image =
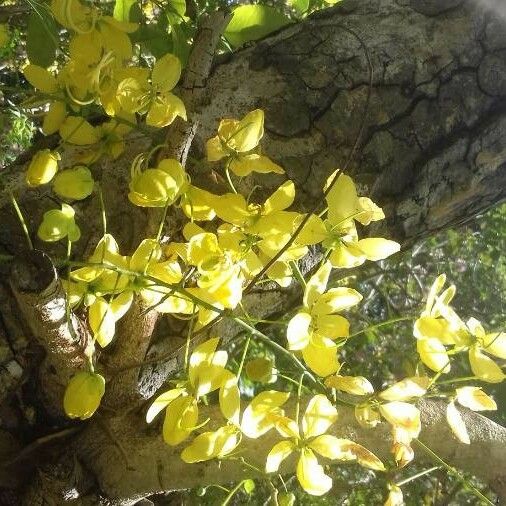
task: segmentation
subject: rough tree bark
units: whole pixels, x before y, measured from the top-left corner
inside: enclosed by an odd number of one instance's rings
[[[265,109],[267,132],[263,146],[266,153],[283,166],[298,186],[298,209],[308,209],[321,198],[322,183],[331,171],[344,165],[365,116],[365,127],[359,149],[348,170],[361,185],[364,191],[385,208],[388,219],[380,232],[408,244],[413,240],[451,225],[462,223],[506,197],[506,21],[485,10],[482,3],[460,0],[344,0],[337,6],[224,58],[215,66],[209,79],[181,92],[191,99],[191,135],[195,134],[191,157],[201,157],[205,140],[212,135],[221,117],[240,117],[257,106]],[[25,504],[60,503],[67,499],[83,504],[132,504],[149,494],[216,481],[226,482],[246,475],[241,466],[182,465],[174,451],[164,446],[158,429],[148,429],[142,421],[143,412],[117,402],[85,424],[83,430],[64,437],[66,452],[55,451],[50,465],[37,474],[25,497]],[[426,427],[420,437],[451,463],[486,479],[505,498],[505,430],[473,413],[465,414],[473,444],[466,448],[450,437],[440,404],[426,403],[422,405]],[[34,285],[27,294],[11,274],[10,285],[2,284],[0,339],[6,343],[5,366],[0,372],[0,399],[8,398],[26,379],[37,380],[37,363],[27,351],[26,335],[37,338],[47,353],[51,353],[51,342],[37,319],[37,304],[30,304],[34,289],[46,294],[48,286]],[[150,223],[146,213],[118,197],[118,190],[126,191],[131,153],[146,146],[147,141],[134,134],[124,155],[116,163],[104,162],[95,174],[103,189],[111,230],[118,238],[124,253],[131,253]],[[33,233],[44,211],[53,206],[48,190],[25,191],[22,163],[30,158],[26,156],[3,172],[5,188],[19,195]],[[0,196],[0,251],[26,257],[22,234],[6,199]],[[82,256],[94,246],[101,229],[97,198],[91,198],[77,206],[79,223],[88,242],[78,244],[74,254]],[[344,408],[335,433],[350,436],[384,456],[386,435],[385,428],[367,433],[353,425],[351,415]],[[251,295],[247,302],[264,316],[286,311],[294,302],[292,290]],[[143,397],[153,393],[178,365],[177,352],[161,365],[144,369],[139,389]],[[150,344],[151,352],[176,350],[181,340],[176,326],[161,327],[171,343],[149,342],[150,322],[133,333],[142,337],[142,355]],[[109,373],[130,364],[131,354],[110,348],[101,363],[116,365]],[[213,185],[209,173],[188,164],[195,184]],[[238,330],[224,323],[219,332],[231,336]],[[179,218],[169,216],[169,230],[177,230]],[[261,179],[273,187],[280,181],[274,176]],[[369,60],[373,66],[372,90],[369,86]],[[67,149],[63,160],[71,160],[75,153]],[[65,256],[57,247],[50,250],[52,255]],[[254,180],[244,183],[244,190],[256,184]],[[367,92],[372,96],[366,108]],[[259,459],[255,448],[251,457]],[[126,331],[135,323],[128,321]]]

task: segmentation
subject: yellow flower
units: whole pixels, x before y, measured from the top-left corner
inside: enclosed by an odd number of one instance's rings
[[[501,383],[506,377],[499,366],[489,357],[483,351],[503,359],[506,358],[506,333],[498,333],[486,334],[480,322],[474,318],[470,318],[467,322],[466,325],[470,333],[474,338],[475,342],[469,349],[469,357],[470,365],[474,375],[483,381],[491,383]]]
[[[240,264],[236,263],[230,254],[220,248],[217,236],[211,233],[198,233],[191,237],[188,244],[188,254],[187,259],[189,264],[197,267],[198,276],[197,281],[197,285],[202,289],[208,292],[210,297],[215,301],[227,308],[235,308],[241,300],[242,296],[242,288],[244,277],[242,274]]]
[[[171,124],[178,115],[186,121],[186,111],[183,102],[171,92],[179,80],[181,73],[181,63],[175,55],[168,53],[156,61],[151,74],[151,85],[147,79],[136,77],[128,77],[119,83],[116,92],[116,99],[125,111],[131,113],[142,113],[147,112],[146,124],[160,128]]]
[[[94,185],[94,181],[90,171],[87,166],[78,166],[64,170],[58,173],[54,179],[53,186],[53,191],[63,198],[77,200],[81,200],[91,195]]]
[[[228,157],[230,170],[240,177],[247,176],[252,172],[267,173],[272,172],[283,174],[284,170],[264,155],[249,152],[257,147],[264,133],[264,114],[262,110],[258,109],[248,113],[242,120],[224,119],[220,122],[218,129],[218,135],[207,141],[206,147],[208,161],[217,161]]]
[[[219,339],[213,338],[196,347],[189,360],[188,379],[179,383],[177,388],[165,392],[156,398],[147,412],[146,420],[149,424],[159,412],[167,407],[163,428],[163,437],[167,444],[174,446],[185,440],[197,426],[198,416],[198,402],[200,398],[220,388],[236,388],[229,381],[231,373],[224,368],[229,355],[224,351],[216,351]],[[222,409],[226,412],[237,411],[236,405],[230,406],[222,402]],[[223,394],[219,397],[229,399],[231,395]]]
[[[281,464],[292,452],[297,451],[299,456],[296,472],[299,483],[308,494],[315,495],[322,495],[329,491],[332,486],[332,480],[324,471],[323,467],[319,464],[315,453],[329,459],[346,461],[355,460],[361,465],[376,470],[385,470],[382,462],[372,453],[362,446],[352,441],[325,434],[330,427],[337,419],[337,410],[324,395],[316,395],[310,400],[303,416],[300,429],[296,422],[286,417],[280,417],[276,424],[276,429],[286,439],[276,444],[268,454],[265,469],[267,473],[277,472]]]
[[[385,218],[383,211],[368,198],[358,196],[354,181],[348,176],[342,174],[338,175],[336,170],[328,179],[325,188],[326,189],[333,183],[332,187],[326,198],[328,206],[326,226],[327,230],[327,237],[322,244],[331,251],[329,260],[334,267],[347,268],[359,266],[367,260],[374,261],[382,260],[399,251],[400,245],[394,241],[381,238],[369,238],[359,240],[355,225],[355,220],[364,225],[368,225],[373,221],[381,220]]]
[[[65,413],[71,418],[78,418],[83,420],[91,417],[100,405],[101,399],[105,391],[105,380],[100,374],[82,371],[74,375],[69,382],[66,388],[63,402]]]
[[[347,338],[349,334],[349,323],[343,316],[335,314],[359,303],[362,297],[358,292],[350,288],[339,287],[325,291],[331,271],[330,261],[326,263],[313,275],[307,284],[304,294],[303,307],[289,322],[287,330],[288,348],[293,351],[301,351],[304,359],[309,368],[319,375],[324,377],[334,373],[338,370],[337,352],[338,348],[334,341],[339,338]]]
[[[73,242],[78,241],[81,235],[80,229],[75,222],[74,217],[75,213],[72,207],[66,204],[62,204],[61,210],[54,209],[44,213],[43,220],[38,230],[37,234],[41,240],[49,242],[54,242],[67,237],[69,241]]]
[[[215,431],[206,432],[196,437],[188,447],[183,450],[181,457],[186,463],[200,462],[216,458],[223,458],[230,454],[239,444],[242,436],[241,432],[246,432],[252,437],[258,437],[274,427],[274,421],[284,413],[279,407],[286,401],[289,395],[274,391],[262,392],[254,398],[244,412],[242,424],[239,422],[240,398],[236,377],[230,373],[220,391],[220,405],[223,415],[228,419],[229,423]]]
[[[142,207],[163,207],[174,202],[180,195],[188,183],[187,175],[179,162],[173,159],[165,159],[160,161],[157,168],[153,169],[149,168],[143,171],[137,166],[133,166],[132,170],[131,179],[129,186],[130,190],[128,196],[131,202]]]
[[[48,149],[44,149],[37,152],[32,159],[27,170],[26,179],[27,184],[32,187],[49,183],[55,175],[58,169],[58,162],[61,158],[57,152],[53,152]]]
[[[90,265],[72,271],[70,276],[72,280],[84,282],[88,284],[88,290],[97,296],[101,296],[105,294],[118,294],[125,290],[130,281],[129,276],[118,272],[118,269],[128,269],[129,266],[128,257],[120,255],[118,245],[112,234],[105,234],[98,243],[93,253],[88,260],[88,263],[98,265]]]

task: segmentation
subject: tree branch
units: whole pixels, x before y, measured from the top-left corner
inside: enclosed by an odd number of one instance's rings
[[[62,399],[64,390],[71,376],[86,365],[87,358],[84,352],[91,339],[86,327],[72,312],[67,310],[66,296],[53,264],[47,255],[37,250],[26,253],[25,257],[19,257],[13,262],[10,278],[10,284],[22,315],[31,333],[47,353],[39,372],[39,379],[42,394],[49,412],[55,416],[63,415]]]
[[[77,459],[96,476],[101,492],[114,504],[132,504],[137,500],[157,493],[213,484],[225,484],[247,478],[256,478],[260,476],[237,460],[212,461],[199,464],[184,464],[179,455],[184,445],[174,448],[164,444],[159,428],[147,429],[143,417],[139,416],[135,419],[117,418],[109,421],[110,434],[105,433],[98,423],[92,423],[84,432],[75,447]],[[471,440],[471,445],[462,444],[452,435],[445,418],[446,403],[440,401],[424,400],[419,403],[422,416],[422,429],[420,440],[444,460],[458,469],[475,475],[491,485],[498,494],[503,494],[506,474],[506,429],[483,416],[465,409],[461,409]],[[389,459],[391,442],[391,427],[384,422],[374,429],[364,429],[357,424],[352,408],[340,406],[339,417],[328,433],[343,438],[349,438],[371,450],[384,460]],[[273,430],[259,440],[243,439],[240,455],[259,469],[264,469],[266,455],[280,437]],[[215,407],[208,408],[202,407],[201,418],[220,419],[219,410]],[[292,457],[282,468],[282,473],[293,473],[295,461]],[[423,462],[431,461],[423,452],[417,451],[415,458]],[[287,408],[289,414],[294,408],[293,401]],[[122,453],[128,455],[128,462],[123,458]],[[211,429],[206,426],[202,431]]]

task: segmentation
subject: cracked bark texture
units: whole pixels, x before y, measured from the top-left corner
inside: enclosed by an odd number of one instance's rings
[[[248,111],[261,106],[266,112],[266,131],[262,149],[285,168],[298,187],[298,209],[308,209],[321,199],[321,188],[328,174],[344,165],[358,132],[368,89],[369,70],[363,49],[350,30],[356,33],[367,47],[374,69],[371,103],[365,114],[366,125],[360,148],[349,169],[363,191],[384,207],[387,219],[377,232],[407,243],[448,226],[462,223],[506,197],[506,20],[487,11],[482,2],[455,0],[343,0],[340,4],[222,59],[204,84],[193,90],[192,101],[199,106],[193,119],[198,121],[192,156],[201,157],[205,141],[215,133],[219,118],[241,117]],[[26,505],[74,498],[96,486],[108,501],[130,504],[150,493],[192,485],[187,468],[162,443],[159,430],[147,429],[136,413],[121,412],[121,405],[115,414],[105,410],[68,444],[66,455],[39,476]],[[147,140],[133,133],[124,156],[116,161],[106,161],[92,170],[103,188],[109,229],[118,239],[123,253],[131,253],[144,236],[149,220],[145,210],[132,207],[126,199],[131,155],[147,148]],[[504,469],[504,457],[493,450],[495,442],[504,446],[504,434],[477,415],[468,415],[473,431],[490,443],[463,448],[467,456],[453,461],[479,476],[483,455],[498,469]],[[48,188],[26,191],[22,165],[13,165],[2,174],[5,186],[17,194],[34,236],[44,211],[55,206]],[[90,252],[101,233],[99,198],[93,197],[75,206],[84,239],[75,245],[74,254],[80,258]],[[24,251],[24,240],[15,216],[0,194],[0,249],[15,254]],[[462,446],[450,437],[440,411],[428,409],[426,419],[434,443],[450,461],[461,454]],[[151,395],[180,364],[180,356],[174,356],[170,362],[145,366],[139,389],[143,397]],[[251,296],[251,305],[264,317],[289,309],[293,293],[274,292]],[[237,475],[219,473],[213,464],[196,467],[211,481],[218,475],[225,481]],[[209,184],[209,171],[189,166],[195,184]],[[132,460],[133,472],[114,468],[119,456]],[[166,346],[154,341],[147,356],[166,354]],[[4,330],[11,335],[5,300],[0,300]],[[159,457],[165,470],[175,470],[170,480],[158,477]],[[279,176],[262,176],[261,182],[273,188],[280,182]],[[183,341],[173,327],[164,336],[171,336],[173,349]],[[180,217],[171,214],[167,225],[171,231],[179,229]],[[238,331],[225,322],[219,334],[233,335]],[[71,163],[77,148],[65,150],[64,161]],[[381,432],[370,441],[373,449],[385,439]],[[10,346],[6,361],[17,360],[16,347]],[[146,474],[144,485],[133,483],[139,471]],[[43,248],[60,257],[66,256],[62,248]],[[6,381],[11,391],[22,373],[16,368],[17,379]],[[243,183],[245,191],[259,181],[254,178]],[[86,497],[75,504],[98,504]],[[368,442],[367,435],[360,433],[357,442]],[[137,368],[129,381],[136,382]],[[504,476],[493,477],[504,485]]]
[[[202,112],[202,124],[197,136],[202,145],[215,129],[219,118],[225,116],[238,117],[257,106],[265,109],[267,134],[263,144],[265,152],[284,167],[303,193],[301,204],[309,209],[321,195],[321,187],[329,173],[344,164],[356,136],[363,113],[368,81],[368,68],[364,53],[355,37],[342,27],[354,30],[368,48],[374,69],[374,85],[360,152],[348,172],[356,178],[365,192],[384,206],[388,218],[384,232],[404,242],[462,222],[506,198],[506,21],[475,3],[462,1],[378,0],[347,0],[332,8],[232,56],[228,62],[218,66],[203,92],[209,100]]]

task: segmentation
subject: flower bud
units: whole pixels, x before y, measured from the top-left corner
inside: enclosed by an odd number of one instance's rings
[[[49,183],[57,172],[58,168],[58,162],[60,159],[59,153],[52,152],[48,149],[44,149],[36,153],[30,163],[26,175],[26,181],[28,185],[32,187]]]
[[[78,418],[83,420],[91,417],[98,408],[105,391],[105,379],[99,374],[85,371],[81,371],[74,375],[69,382],[66,389],[63,402],[65,413],[71,418]]]

